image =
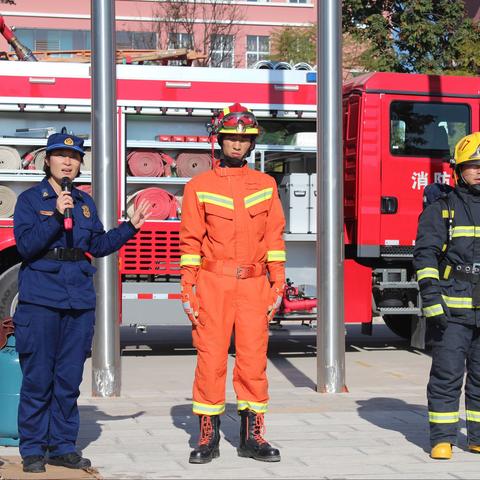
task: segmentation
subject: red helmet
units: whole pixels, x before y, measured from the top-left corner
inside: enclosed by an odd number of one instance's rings
[[[233,134],[248,135],[256,137],[259,133],[259,126],[255,116],[250,110],[238,103],[232,105],[223,109],[218,116],[212,118],[210,129],[211,134],[215,135],[224,134]]]

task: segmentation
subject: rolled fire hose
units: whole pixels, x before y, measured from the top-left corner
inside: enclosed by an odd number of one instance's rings
[[[0,146],[0,169],[7,169],[16,170],[21,169],[21,164],[22,164],[20,155],[16,149],[11,147],[5,146]]]
[[[91,171],[92,169],[92,152],[90,151],[85,151],[85,154],[83,158],[83,163],[80,168],[80,171]]]
[[[177,156],[176,161],[176,165],[177,175],[180,177],[193,177],[198,174],[207,171],[211,169],[212,165],[212,159],[210,153],[192,153],[181,153]]]
[[[3,185],[0,185],[0,218],[8,218],[13,216],[17,197],[16,193],[11,189]]]
[[[145,189],[144,189],[137,192],[127,198],[127,203],[131,203],[127,208],[127,213],[131,218],[131,216],[135,210],[143,200],[147,200],[151,205],[151,214],[149,218],[152,220],[156,220],[177,219],[177,202],[175,197],[169,192],[163,189],[156,187],[150,187]],[[133,210],[131,206],[133,202]]]
[[[41,149],[36,153],[34,161],[35,165],[35,169],[38,170],[43,171],[44,164],[46,153],[45,149]]]
[[[130,152],[127,158],[129,169],[133,176],[148,177],[171,176],[171,172],[170,167],[166,168],[167,163],[164,159],[164,157],[172,158],[157,151],[139,150]]]

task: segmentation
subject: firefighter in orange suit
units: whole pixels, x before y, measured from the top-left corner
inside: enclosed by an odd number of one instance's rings
[[[285,221],[275,181],[271,176],[248,168],[245,157],[253,150],[259,127],[255,116],[239,103],[224,109],[212,122],[211,134],[216,135],[222,151],[212,170],[196,176],[186,185],[183,199],[180,238],[183,307],[193,325],[193,343],[197,350],[197,364],[193,389],[193,412],[200,417],[200,439],[198,445],[190,454],[190,463],[206,463],[219,456],[220,416],[225,410],[225,388],[228,352],[231,336],[234,330],[236,352],[233,383],[237,398],[237,406],[241,419],[239,456],[270,462],[280,461],[280,452],[263,438],[264,418],[268,403],[268,385],[266,373],[269,322],[280,305],[285,281],[285,245],[282,237]]]

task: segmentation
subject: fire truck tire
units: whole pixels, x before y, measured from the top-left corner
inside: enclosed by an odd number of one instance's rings
[[[402,315],[383,315],[383,319],[385,323],[393,333],[405,339],[410,339],[412,331],[412,315],[408,314]]]
[[[18,263],[2,273],[0,276],[0,319],[2,319],[13,315],[17,304],[18,294],[18,274],[21,264]]]

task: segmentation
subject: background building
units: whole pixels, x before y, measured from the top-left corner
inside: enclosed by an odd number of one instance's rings
[[[288,26],[293,27],[309,26],[316,21],[315,0],[255,0],[228,2],[220,0],[116,0],[117,49],[167,49],[187,47],[207,54],[206,64],[210,66],[240,67],[251,66],[259,60],[265,59],[271,51],[271,35],[277,29]],[[16,0],[16,5],[0,5],[0,11],[9,26],[16,26],[18,39],[32,50],[77,50],[90,49],[90,0],[65,0],[61,2],[40,2],[36,0]],[[0,50],[9,50],[7,43],[0,38]]]

